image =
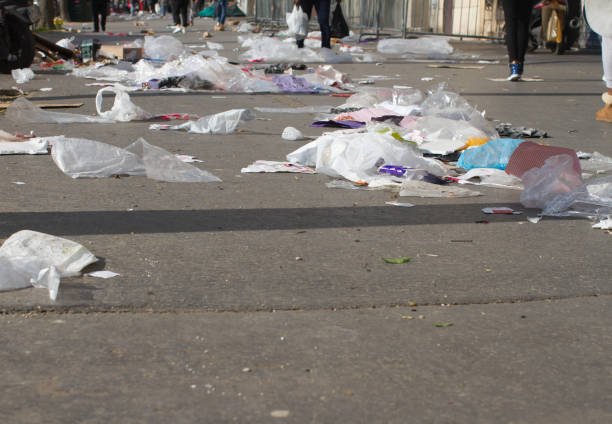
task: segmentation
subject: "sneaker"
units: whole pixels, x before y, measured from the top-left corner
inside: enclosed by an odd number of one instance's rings
[[[612,95],[605,93],[602,95],[602,99],[606,105],[596,113],[596,119],[600,121],[612,123]]]
[[[520,67],[520,64],[516,63],[512,63],[514,64],[510,64],[510,76],[506,79],[509,81],[519,81],[521,77],[521,75],[519,71]]]
[[[181,27],[179,26],[177,26],[177,28],[176,26],[172,32],[173,34],[175,33],[179,33],[177,32],[181,31]]]
[[[522,78],[524,67],[523,63],[518,63],[518,73]]]
[[[186,32],[186,31],[185,27],[182,27],[181,30],[182,34],[185,34]]]

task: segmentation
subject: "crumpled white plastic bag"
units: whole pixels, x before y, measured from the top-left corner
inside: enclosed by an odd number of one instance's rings
[[[55,300],[59,289],[60,277],[78,276],[82,269],[88,265],[99,260],[82,245],[66,239],[38,232],[27,230],[23,230],[14,234],[6,240],[0,248],[0,290],[7,290],[23,288],[31,286],[48,289],[51,299]]]
[[[255,115],[248,109],[234,109],[227,111],[203,117],[195,121],[189,121],[179,125],[153,124],[148,129],[155,130],[185,130],[191,133],[212,134],[228,134],[234,132],[238,127],[240,123],[254,119]]]
[[[298,6],[294,5],[292,12],[286,14],[286,19],[288,27],[288,31],[287,34],[291,36],[295,36],[296,38],[301,39],[305,38],[308,33],[309,19],[307,14]]]
[[[73,178],[100,178],[111,177],[115,175],[145,175],[149,178],[162,181],[175,182],[217,182],[221,180],[207,171],[185,163],[171,153],[165,150],[147,143],[143,138],[139,139],[124,149],[112,145],[91,140],[68,138],[60,136],[51,138],[52,146],[52,158],[61,171]]]
[[[31,69],[27,68],[23,68],[25,69],[12,69],[11,74],[17,84],[22,84],[27,82],[34,78],[34,73]]]
[[[377,171],[378,167],[384,164],[388,164],[423,169],[437,176],[445,175],[448,171],[441,163],[433,159],[425,158],[410,144],[398,141],[390,133],[382,134],[374,132],[351,134],[343,134],[334,132],[320,137],[287,155],[287,161],[295,163],[299,163],[309,166],[315,166],[318,173],[323,173],[333,177],[342,177],[351,181],[368,181],[378,176]]]
[[[152,115],[133,103],[130,98],[129,94],[125,91],[114,87],[104,87],[97,92],[95,101],[96,105],[96,109],[99,116],[106,119],[123,122],[127,122],[135,120],[145,120],[150,119]],[[113,105],[111,109],[107,111],[102,111],[103,93],[106,92],[114,93],[115,96]]]
[[[283,131],[281,137],[285,140],[293,141],[305,139],[303,133],[299,130],[293,127],[286,127]]]
[[[21,97],[12,102],[7,108],[6,117],[17,122],[36,123],[54,123],[58,124],[77,123],[113,123],[114,121],[103,117],[93,116],[61,112],[47,111],[40,108],[25,98]]]

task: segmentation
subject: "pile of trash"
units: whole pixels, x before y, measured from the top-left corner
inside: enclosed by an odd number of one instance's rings
[[[482,195],[478,191],[467,189],[466,184],[521,190],[521,202],[527,208],[541,208],[540,216],[560,216],[577,215],[605,221],[612,212],[612,175],[590,178],[597,174],[604,174],[612,170],[612,159],[596,152],[590,155],[515,138],[501,138],[500,134],[508,133],[510,125],[506,124],[496,127],[462,97],[441,86],[425,95],[415,88],[397,87],[390,89],[363,89],[349,98],[344,105],[320,114],[310,126],[323,126],[340,129],[328,132],[287,155],[284,162],[258,161],[241,172],[303,172],[304,168],[336,178],[326,185],[331,188],[392,190],[403,196],[456,198]],[[285,139],[300,139],[304,136],[294,128],[287,128]],[[534,130],[528,134],[544,134]]]

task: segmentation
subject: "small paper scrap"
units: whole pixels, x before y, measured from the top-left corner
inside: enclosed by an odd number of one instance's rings
[[[527,220],[530,222],[535,224],[539,222],[542,218],[541,216],[538,216],[534,217],[527,217]]]
[[[508,207],[488,207],[482,209],[482,212],[486,214],[522,214],[522,212],[518,211],[514,211],[514,210]]]
[[[13,184],[20,185],[24,185],[27,183],[19,181],[15,181],[14,183],[13,181]]]
[[[111,271],[107,271],[103,270],[104,271],[96,271],[85,274],[88,276],[99,278],[108,279],[117,276],[121,275],[119,274]]]
[[[612,230],[612,218],[606,218],[608,219],[604,219],[597,223],[593,224],[592,228],[601,229]]]

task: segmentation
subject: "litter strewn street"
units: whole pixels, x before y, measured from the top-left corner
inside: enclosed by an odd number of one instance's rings
[[[52,42],[74,36],[74,46],[94,37],[105,46],[132,43],[150,59],[95,67],[32,67],[34,77],[18,84],[12,75],[0,74],[3,109],[0,126],[5,133],[39,137],[0,145],[0,289],[0,375],[4,388],[0,401],[0,418],[7,423],[125,422],[134,423],[251,422],[332,423],[603,423],[612,421],[611,333],[612,303],[611,195],[612,191],[612,124],[595,120],[603,89],[601,55],[578,50],[555,56],[542,48],[529,55],[524,81],[508,82],[505,46],[488,41],[437,40],[425,45],[350,41],[326,51],[307,38],[304,61],[285,48],[289,45],[239,18],[240,31],[213,31],[214,20],[198,18],[184,33],[173,33],[170,18],[128,19],[129,15],[109,17],[105,33],[91,34],[91,23],[65,23],[75,31],[43,33]],[[473,153],[486,146],[499,154],[493,160]],[[545,180],[541,172],[556,167],[563,176]],[[47,239],[23,230],[47,234],[74,242]],[[49,262],[53,250],[67,262]],[[6,94],[15,86],[25,95]],[[562,182],[565,197],[555,197]]]

